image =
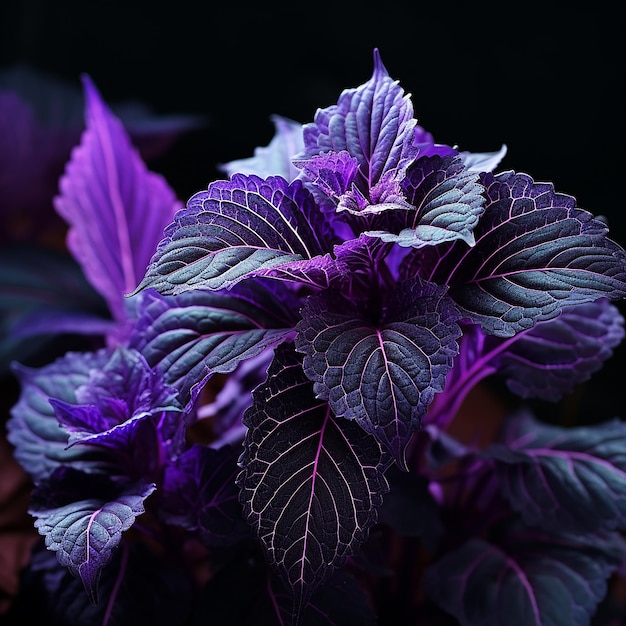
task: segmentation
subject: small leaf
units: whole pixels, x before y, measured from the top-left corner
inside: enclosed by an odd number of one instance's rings
[[[309,191],[297,180],[290,184],[278,175],[264,180],[257,176],[236,174],[228,181],[217,181],[210,184],[208,190],[195,194],[167,228],[143,280],[135,292],[150,287],[165,295],[174,295],[195,288],[214,290],[231,287],[241,280],[261,274],[266,270],[288,268],[294,262],[311,260],[324,254],[330,244],[323,239],[325,231],[330,232]]]
[[[547,401],[557,401],[574,390],[575,386],[587,381],[611,356],[624,337],[624,319],[617,307],[603,298],[597,301],[565,308],[556,319],[538,324],[528,331],[519,335],[503,350],[502,341],[494,338],[488,339],[484,350],[492,349],[497,353],[492,360],[498,374],[506,379],[507,385],[511,391],[524,398],[540,398]]]
[[[317,111],[313,122],[303,127],[305,149],[303,157],[308,158],[325,153],[345,151],[358,162],[358,170],[354,184],[362,196],[371,199],[374,204],[379,201],[378,196],[383,195],[389,180],[401,178],[402,169],[417,154],[418,148],[413,146],[413,130],[416,124],[410,99],[396,81],[392,80],[382,62],[379,52],[374,50],[374,69],[371,79],[357,88],[344,90],[335,105]],[[377,189],[377,185],[382,182],[384,175],[390,175],[389,179]]]
[[[8,438],[15,448],[15,457],[36,483],[47,477],[60,465],[72,465],[76,467],[110,465],[110,460],[100,452],[92,449],[67,449],[69,434],[67,430],[60,426],[49,398],[54,398],[77,405],[76,389],[89,380],[90,373],[103,367],[108,361],[110,354],[105,349],[92,353],[69,353],[50,364],[38,369],[32,369],[17,365],[13,368],[21,386],[19,401],[11,408],[11,417],[8,421]]]
[[[253,406],[245,413],[244,422],[249,428],[240,462],[242,469],[238,479],[245,516],[264,546],[271,564],[292,591],[296,615],[301,613],[314,592],[366,539],[370,528],[377,521],[377,510],[388,487],[383,472],[388,462],[377,441],[353,423],[335,418],[326,402],[314,399],[311,382],[305,377],[297,355],[283,344],[278,347],[265,384],[255,390]]]
[[[566,428],[542,424],[525,413],[508,420],[503,444],[495,444],[484,450],[484,456],[493,459],[503,490],[511,506],[522,515],[528,524],[579,532],[606,529],[626,528],[626,424],[618,419],[591,426]]]
[[[434,156],[419,158],[409,167],[401,185],[410,208],[385,211],[374,225],[382,230],[367,230],[367,235],[379,238],[386,242],[394,242],[401,246],[417,248],[458,239],[471,246],[475,244],[473,230],[484,210],[483,186],[478,183],[478,174],[465,169],[460,157],[445,157]]]
[[[447,554],[427,569],[425,577],[426,590],[432,599],[443,609],[454,616],[461,626],[495,626],[505,623],[510,626],[588,626],[599,602],[605,597],[608,579],[624,555],[623,540],[616,536],[607,548],[578,540],[560,541],[554,536],[544,537],[539,536],[523,539],[505,549],[479,539],[472,539],[456,550]]]
[[[382,304],[383,312],[379,323],[368,318],[363,306],[348,301],[340,293],[328,290],[309,298],[302,312],[302,320],[297,327],[296,348],[305,355],[304,368],[307,376],[313,381],[316,396],[328,401],[336,416],[355,421],[369,433],[375,436],[393,455],[399,465],[405,468],[405,449],[412,435],[421,426],[421,421],[435,393],[443,390],[446,375],[458,350],[457,340],[461,333],[456,321],[458,312],[445,296],[445,288],[417,281],[400,285]]]
[[[466,316],[483,327],[487,333],[507,338],[531,327],[537,322],[555,318],[564,307],[605,298],[612,300],[626,297],[626,251],[608,238],[606,225],[584,210],[575,207],[575,201],[572,197],[556,193],[551,184],[535,183],[528,175],[506,172],[498,175],[484,174],[480,178],[487,191],[485,213],[474,230],[476,245],[469,249],[462,241],[423,248],[408,257],[403,270],[405,278],[419,273],[424,279],[450,286],[449,294]]]
[[[42,484],[33,495],[33,502],[29,511],[36,519],[35,526],[46,539],[46,547],[56,553],[60,564],[67,567],[72,574],[80,578],[92,602],[97,604],[97,589],[102,569],[110,562],[113,552],[119,545],[123,533],[131,527],[137,516],[144,512],[144,500],[155,490],[155,485],[142,483],[131,485],[115,494],[107,493],[105,497],[99,497],[98,492],[110,491],[111,487],[102,488],[102,477],[94,475],[90,476],[64,468],[60,468],[52,476],[48,484]],[[55,483],[72,485],[77,491],[74,501],[54,503]],[[84,494],[82,499],[77,499],[79,493]]]
[[[161,495],[160,515],[166,523],[178,525],[197,534],[205,545],[225,546],[232,544],[248,536],[248,527],[244,521],[235,479],[240,470],[237,465],[238,449],[230,446],[225,446],[217,450],[194,444],[172,463],[166,465]]]
[[[173,192],[161,176],[148,171],[119,120],[110,112],[90,79],[84,75],[83,82],[86,99],[86,128],[60,182],[60,195],[55,198],[55,209],[69,223],[68,247],[81,266],[88,280],[105,299],[116,320],[123,323],[127,317],[123,295],[136,287],[163,232],[179,205]]]

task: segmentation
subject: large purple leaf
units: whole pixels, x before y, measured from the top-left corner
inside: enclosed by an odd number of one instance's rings
[[[282,284],[271,286],[258,281],[236,284],[230,291],[213,292],[196,290],[167,298],[153,292],[144,292],[139,308],[138,319],[129,343],[144,355],[148,363],[162,372],[166,382],[179,390],[181,402],[185,404],[194,399],[205,383],[214,374],[232,372],[242,361],[253,358],[269,347],[273,347],[292,334],[298,318],[299,301],[290,290],[281,291]]]
[[[498,626],[505,623],[510,626],[588,626],[598,604],[606,596],[607,580],[624,556],[624,541],[618,536],[598,540],[594,546],[594,537],[585,542],[565,537],[530,535],[504,548],[480,539],[472,539],[430,566],[426,571],[425,584],[429,596],[443,609],[454,616],[461,626]]]
[[[223,546],[230,545],[248,536],[249,528],[243,519],[242,508],[239,502],[239,491],[234,480],[240,471],[237,465],[238,449],[230,446],[225,446],[217,450],[194,443],[191,447],[165,468],[160,505],[160,516],[166,523],[178,525],[196,534],[205,545],[214,546]]]
[[[254,405],[245,413],[244,422],[249,428],[240,462],[243,469],[238,479],[245,516],[264,546],[271,564],[292,591],[296,613],[300,613],[317,587],[358,548],[377,519],[377,511],[388,486],[383,473],[388,463],[379,443],[356,424],[335,418],[326,402],[315,399],[311,383],[304,374],[297,355],[285,343],[277,348],[275,359],[269,369],[267,382],[254,392]]]
[[[325,153],[346,151],[349,155],[355,158],[358,165],[354,185],[359,195],[368,199],[374,204],[380,202],[389,191],[396,192],[394,183],[403,177],[403,169],[418,152],[418,148],[413,145],[413,130],[416,124],[410,99],[396,81],[392,80],[383,64],[378,50],[374,50],[374,69],[371,79],[357,88],[344,90],[335,105],[317,111],[313,122],[303,127],[305,149],[302,156],[306,159]]]
[[[626,297],[626,252],[607,237],[607,226],[586,211],[576,208],[574,198],[555,192],[551,183],[535,183],[528,175],[506,172],[498,175],[484,174],[480,178],[487,191],[487,203],[484,214],[474,230],[476,246],[469,248],[461,241],[422,248],[406,260],[403,277],[418,274],[436,283],[450,285],[450,295],[468,318],[482,325],[487,333],[508,337],[531,327],[537,322],[556,317],[564,306],[591,301],[604,297],[612,300]]]
[[[195,288],[216,290],[229,287],[246,278],[263,275],[264,271],[288,269],[296,262],[305,261],[296,271],[306,275],[308,261],[329,252],[331,243],[325,240],[324,235],[330,232],[310,193],[297,180],[290,184],[279,176],[262,179],[257,176],[236,174],[228,181],[217,181],[210,184],[207,191],[197,193],[188,201],[187,206],[176,214],[174,222],[168,226],[138,290],[150,287],[165,295],[174,295]]]
[[[565,428],[540,423],[528,415],[522,414],[509,420],[502,444],[494,444],[486,449],[483,455],[494,460],[503,491],[512,507],[519,512],[528,523],[568,531],[590,531],[600,529],[626,528],[626,423],[617,419],[591,426]]]
[[[387,210],[380,215],[379,221],[374,224],[382,230],[370,230],[365,233],[388,242],[394,242],[401,246],[417,248],[459,239],[471,246],[475,244],[473,230],[484,210],[483,186],[478,183],[479,174],[466,169],[459,157],[447,157],[432,156],[417,159],[407,170],[406,176],[400,185],[411,208]]]
[[[94,353],[68,353],[51,364],[37,369],[13,366],[21,386],[20,397],[11,410],[11,416],[7,424],[9,441],[13,444],[15,457],[32,478],[36,484],[51,474],[53,470],[62,465],[71,465],[80,469],[95,468],[108,465],[110,461],[96,450],[87,451],[75,448],[67,449],[69,434],[66,429],[60,426],[49,399],[54,398],[70,403],[77,403],[76,389],[87,382],[92,371],[97,371],[107,363],[110,355],[105,349]]]
[[[55,209],[69,223],[68,247],[83,269],[89,281],[105,299],[116,320],[123,322],[126,318],[123,295],[135,289],[163,233],[179,204],[173,192],[161,176],[148,171],[119,120],[107,108],[90,79],[86,75],[83,79],[86,101],[86,127],[79,146],[75,148],[60,183],[60,195],[55,198]]]
[[[510,390],[523,398],[534,397],[549,401],[557,401],[574,390],[575,386],[587,381],[613,355],[613,348],[617,347],[624,337],[624,319],[618,308],[605,299],[565,308],[556,319],[541,323],[512,340],[501,340],[491,337],[486,340],[485,351],[494,350],[491,362],[497,369],[498,375],[504,377]]]
[[[72,574],[80,578],[92,602],[97,603],[98,584],[102,569],[111,561],[113,551],[119,546],[123,533],[133,525],[137,516],[144,512],[144,500],[155,490],[155,485],[141,482],[118,488],[113,487],[101,476],[84,474],[67,468],[60,468],[51,476],[49,483],[42,483],[33,495],[33,500],[29,512],[36,518],[35,527],[45,537],[47,549],[56,552],[59,563],[67,567]],[[57,485],[62,485],[67,491],[59,493]]]
[[[457,322],[458,314],[453,304],[445,295],[445,288],[417,280],[401,284],[381,302],[375,304],[383,309],[377,320],[371,316],[363,305],[350,302],[338,292],[328,290],[309,298],[302,312],[302,321],[297,325],[296,349],[305,354],[304,370],[314,385],[315,396],[327,400],[336,416],[355,421],[369,433],[375,436],[393,455],[399,465],[405,467],[405,449],[412,435],[421,426],[421,420],[436,392],[442,391],[454,357],[459,349],[456,340],[462,335]]]

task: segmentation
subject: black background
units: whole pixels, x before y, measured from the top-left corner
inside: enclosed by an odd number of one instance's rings
[[[461,150],[492,151],[506,143],[509,151],[500,168],[528,172],[538,181],[553,181],[557,190],[576,196],[581,207],[608,218],[613,239],[626,244],[626,219],[624,215],[624,3],[620,1],[572,4],[543,2],[408,2],[342,3],[335,1],[275,3],[185,2],[162,3],[119,0],[98,3],[81,0],[0,1],[0,68],[23,62],[79,85],[80,73],[89,73],[107,103],[138,98],[160,113],[195,113],[206,117],[206,126],[183,137],[169,154],[151,167],[162,172],[183,200],[218,176],[217,163],[250,156],[255,146],[268,144],[274,132],[269,116],[276,113],[304,123],[312,120],[316,109],[335,103],[342,89],[363,83],[371,76],[373,48],[378,47],[387,70],[412,97],[417,119],[440,143],[457,144]],[[598,420],[626,413],[622,396],[624,349],[620,347],[603,372],[577,396],[585,411],[592,410]]]

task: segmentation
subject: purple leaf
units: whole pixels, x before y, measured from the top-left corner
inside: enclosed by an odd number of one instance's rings
[[[127,317],[123,295],[135,289],[166,227],[179,204],[173,192],[161,176],[148,171],[119,120],[109,111],[90,79],[85,76],[83,81],[86,98],[86,128],[60,182],[60,195],[55,198],[55,209],[69,223],[68,247],[83,269],[89,281],[104,298],[117,322],[124,322]]]
[[[265,147],[256,147],[253,157],[236,160],[220,165],[219,169],[231,176],[237,173],[244,174],[253,174],[264,178],[272,176],[280,176],[291,182],[298,176],[299,171],[292,163],[292,159],[303,150],[302,124],[278,115],[272,115],[271,119],[275,128],[275,133],[270,143]]]
[[[348,190],[355,179],[358,171],[358,164],[357,159],[344,150],[321,155],[316,155],[307,160],[294,160],[295,167],[301,168],[304,176],[314,185],[331,198],[338,200]]]
[[[401,186],[411,208],[386,210],[380,217],[382,230],[365,231],[367,235],[380,238],[387,242],[394,242],[401,246],[418,248],[427,245],[439,244],[443,242],[460,239],[470,246],[474,245],[474,236],[472,232],[484,210],[483,186],[478,183],[478,174],[466,170],[460,158],[434,156],[419,158],[408,169]]]
[[[405,278],[418,273],[425,279],[450,286],[449,295],[469,319],[482,325],[486,332],[507,338],[535,324],[556,317],[564,306],[592,301],[604,297],[612,300],[626,297],[626,252],[607,237],[607,226],[587,212],[576,207],[572,197],[556,193],[551,184],[534,182],[528,175],[507,172],[499,175],[483,174],[481,178],[487,190],[485,213],[474,230],[476,245],[469,249],[462,241],[422,248],[407,259],[402,273]]]
[[[589,542],[539,536],[523,539],[504,549],[480,539],[472,539],[456,550],[448,553],[426,570],[425,585],[429,596],[443,609],[454,616],[461,626],[495,626],[505,623],[511,626],[588,626],[598,604],[606,596],[607,580],[624,554],[623,540],[615,536],[609,546],[596,546]]]
[[[133,525],[137,516],[144,512],[144,500],[156,489],[154,484],[138,483],[119,489],[116,494],[107,493],[111,488],[103,488],[101,476],[90,476],[60,468],[51,478],[49,487],[41,485],[33,497],[33,503],[29,512],[36,518],[35,527],[46,540],[46,547],[56,553],[60,564],[67,567],[72,574],[80,578],[93,604],[97,603],[98,584],[102,569],[110,562],[114,550],[119,546],[123,533]],[[82,490],[83,498],[54,504],[48,494],[39,502],[39,494],[53,491],[57,481],[74,485],[78,492]]]
[[[523,398],[535,397],[548,401],[557,401],[574,390],[575,386],[587,381],[613,355],[613,348],[617,347],[624,337],[624,319],[618,308],[605,299],[565,308],[556,319],[538,324],[528,331],[517,336],[515,340],[507,341],[506,350],[501,339],[488,338],[485,349],[494,351],[492,362],[500,376],[504,377],[510,390]]]
[[[301,157],[305,159],[331,152],[338,153],[345,151],[357,161],[358,169],[354,183],[356,205],[360,205],[358,197],[366,198],[372,204],[380,203],[390,188],[395,191],[394,181],[402,180],[403,170],[419,151],[413,144],[413,130],[417,122],[413,119],[413,108],[409,97],[396,81],[392,80],[381,60],[379,52],[374,50],[374,70],[370,80],[357,88],[343,91],[336,105],[317,111],[313,122],[303,127],[305,149]]]
[[[41,368],[33,369],[15,365],[14,370],[21,386],[20,397],[11,410],[11,416],[7,424],[9,441],[15,446],[14,456],[30,475],[36,484],[50,475],[52,471],[62,464],[84,469],[88,466],[94,469],[111,462],[99,452],[94,450],[67,449],[69,435],[66,429],[60,426],[50,401],[51,397],[70,403],[77,403],[76,389],[87,382],[92,371],[103,368],[109,358],[109,353],[104,350],[93,353],[68,353],[54,362]]]
[[[167,432],[164,424],[182,420],[175,389],[165,384],[157,371],[151,369],[141,354],[133,350],[117,348],[111,354],[109,359],[99,369],[90,371],[88,380],[75,388],[75,403],[52,397],[50,401],[60,422],[69,434],[69,447],[79,443],[90,443],[122,449],[121,443],[132,438],[132,433],[140,421],[153,418],[160,423]],[[173,425],[172,432],[177,430]]]
[[[306,272],[307,263],[330,250],[331,242],[325,241],[324,232],[330,232],[310,193],[297,180],[290,184],[281,177],[271,177],[265,180],[253,175],[234,175],[230,181],[217,181],[212,183],[207,190],[196,194],[188,201],[187,206],[176,214],[175,221],[166,229],[165,234],[137,291],[150,287],[165,295],[173,295],[196,288],[215,290],[231,287],[243,279],[260,275],[269,270],[279,272],[284,269],[288,272],[294,262],[305,261],[302,271]]]
[[[558,528],[564,531],[589,531],[604,529],[626,528],[626,423],[617,419],[591,426],[565,428],[543,424],[524,413],[509,420],[502,444],[495,444],[484,450],[484,457],[495,460],[495,467],[502,484],[502,488],[512,507],[519,512],[527,523],[548,528]]]
[[[252,358],[283,341],[292,333],[297,321],[296,313],[300,306],[299,301],[291,291],[282,288],[282,284],[266,285],[259,281],[236,284],[230,291],[212,292],[197,290],[172,297],[165,297],[145,291],[139,306],[138,320],[129,344],[140,351],[152,367],[157,367],[163,374],[165,381],[179,390],[181,403],[185,404],[196,397],[208,379],[215,374],[232,372],[242,361]]]
[[[393,455],[399,465],[405,468],[405,449],[413,433],[419,429],[423,417],[435,393],[443,390],[445,379],[458,349],[456,341],[461,335],[455,307],[445,295],[445,288],[417,280],[402,284],[380,304],[382,311],[377,320],[367,313],[362,305],[352,303],[340,294],[329,290],[309,298],[302,312],[302,320],[296,328],[298,334],[296,341],[297,350],[305,354],[304,369],[308,378],[313,381],[316,396],[328,401],[336,416],[355,421],[363,428],[378,439]]]
[[[194,444],[171,464],[166,466],[162,489],[160,515],[166,523],[177,525],[197,534],[203,543],[210,546],[223,546],[230,545],[248,536],[249,529],[243,518],[238,489],[235,482],[239,469],[237,465],[238,449],[227,445],[218,450],[205,447],[198,444]]]
[[[249,428],[240,462],[242,469],[238,479],[245,516],[264,546],[271,564],[293,593],[295,612],[300,614],[316,588],[360,546],[377,518],[377,510],[388,487],[383,472],[388,463],[378,443],[355,424],[335,418],[326,402],[314,399],[312,385],[304,375],[298,356],[283,344],[277,348],[275,360],[269,368],[267,382],[254,391],[254,405],[245,413],[244,422]]]

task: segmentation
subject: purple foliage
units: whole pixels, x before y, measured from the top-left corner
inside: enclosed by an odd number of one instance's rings
[[[344,626],[373,624],[401,600],[413,620],[487,624],[582,626],[588,623],[626,561],[626,429],[619,419],[585,427],[548,424],[521,410],[503,418],[500,432],[485,443],[461,408],[481,380],[499,377],[514,398],[558,401],[600,370],[624,337],[624,320],[616,304],[626,298],[626,251],[610,238],[606,224],[549,185],[512,171],[493,172],[507,149],[477,155],[438,143],[414,118],[412,100],[389,74],[376,49],[370,81],[346,91],[305,125],[275,116],[276,137],[252,157],[220,165],[229,179],[213,181],[182,206],[163,177],[148,171],[120,121],[111,113],[88,78],[84,77],[86,128],[67,165],[54,206],[69,226],[68,249],[87,281],[87,288],[70,277],[72,301],[50,298],[50,317],[33,315],[31,302],[43,302],[50,269],[32,261],[19,277],[2,279],[11,287],[11,302],[37,332],[60,333],[70,328],[101,339],[94,351],[70,351],[40,367],[12,366],[22,390],[8,421],[8,438],[34,485],[30,512],[56,564],[37,553],[23,584],[46,598],[46,606],[63,623],[145,615],[158,624],[167,617],[140,612],[153,583],[176,608],[166,623],[264,623]],[[398,584],[377,584],[396,567]],[[19,125],[29,122],[11,101]],[[124,589],[137,589],[137,608]],[[88,593],[75,600],[78,580]]]

